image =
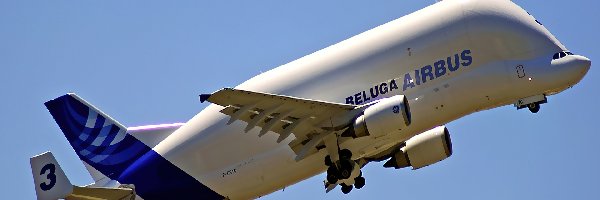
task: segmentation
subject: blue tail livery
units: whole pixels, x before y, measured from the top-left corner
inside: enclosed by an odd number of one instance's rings
[[[134,184],[137,195],[145,199],[224,199],[224,197],[218,194],[164,158],[138,139],[127,133],[127,128],[72,92],[45,103],[46,106],[80,159],[111,179],[123,184]]]

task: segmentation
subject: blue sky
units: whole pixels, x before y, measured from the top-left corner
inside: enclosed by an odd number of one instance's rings
[[[434,3],[433,1],[265,1],[29,1],[0,0],[0,89],[3,97],[0,101],[0,157],[5,160],[0,166],[2,199],[35,199],[35,194],[28,158],[48,150],[53,152],[73,183],[83,185],[92,181],[42,103],[67,92],[76,92],[127,126],[177,122],[185,122],[207,105],[199,103],[197,95],[236,85],[251,77]],[[599,181],[600,177],[600,133],[596,127],[600,110],[599,102],[600,71],[593,65],[587,76],[575,87],[550,98],[537,115],[507,106],[470,115],[448,124],[454,146],[454,156],[439,163],[416,171],[384,169],[381,163],[372,163],[363,170],[368,185],[345,196],[338,189],[325,195],[322,184],[324,173],[264,197],[264,199],[358,199],[387,197],[411,199],[600,199]],[[594,61],[598,60],[600,51],[597,36],[600,28],[597,15],[598,1],[528,1],[515,1],[538,19],[573,52],[584,55]]]

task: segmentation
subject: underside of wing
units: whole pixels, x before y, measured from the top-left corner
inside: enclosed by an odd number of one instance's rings
[[[224,88],[212,94],[204,94],[199,96],[202,102],[207,101],[225,107],[220,112],[230,116],[229,125],[237,120],[246,121],[245,133],[251,130],[255,127],[261,127],[259,137],[270,131],[280,134],[277,143],[282,141],[292,134],[296,137],[289,145],[297,154],[304,149],[304,154],[311,154],[306,151],[316,152],[313,148],[305,149],[307,144],[316,146],[321,141],[310,141],[314,139],[322,139],[325,135],[339,131],[351,121],[357,106],[320,101],[287,96],[241,90],[229,88]]]

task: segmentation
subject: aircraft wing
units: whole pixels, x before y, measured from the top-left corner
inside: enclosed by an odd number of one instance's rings
[[[256,127],[262,128],[258,136],[262,136],[269,131],[273,131],[279,135],[277,142],[281,142],[292,134],[296,137],[289,145],[297,154],[296,160],[300,160],[316,151],[314,147],[318,146],[327,135],[341,131],[351,120],[357,110],[355,105],[343,104],[272,94],[248,91],[230,88],[225,88],[210,94],[204,94],[200,95],[201,102],[207,101],[225,107],[220,112],[230,116],[229,125],[238,119],[248,124],[244,130],[246,133]]]

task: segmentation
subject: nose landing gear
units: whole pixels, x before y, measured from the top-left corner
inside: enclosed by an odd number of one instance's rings
[[[539,112],[541,103],[542,104],[547,103],[547,99],[545,95],[541,94],[543,95],[538,95],[520,99],[514,104],[517,109],[519,109],[528,108],[532,113],[536,113]]]
[[[540,108],[540,104],[538,103],[531,103],[527,105],[528,109],[533,113],[535,113],[539,112]]]

